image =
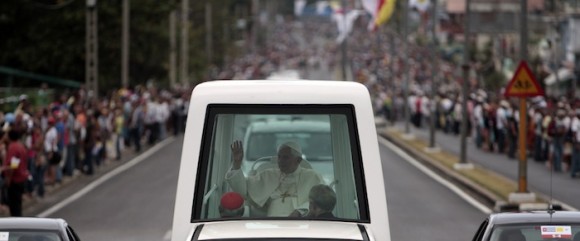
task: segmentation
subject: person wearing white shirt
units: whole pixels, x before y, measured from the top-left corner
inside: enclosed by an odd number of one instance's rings
[[[56,160],[60,161],[60,154],[58,151],[58,145],[57,147],[58,139],[58,134],[57,130],[55,126],[56,120],[52,117],[48,117],[48,129],[45,135],[44,142],[44,149],[49,166],[50,165],[47,171],[47,175],[46,175],[48,183],[54,183],[56,176],[56,167],[59,162]]]
[[[575,111],[576,116],[572,119],[571,123],[572,139],[572,143],[573,147],[571,165],[571,177],[575,179],[580,171],[580,108],[577,108]]]
[[[159,135],[159,118],[158,120],[159,110],[158,105],[156,100],[154,99],[147,103],[147,110],[145,118],[145,123],[149,132],[148,139],[148,143],[149,145],[153,145],[158,139]]]
[[[536,161],[542,161],[542,123],[543,117],[545,110],[544,108],[538,106],[535,110],[534,113],[532,121],[533,121],[534,125],[534,148],[533,152],[535,162]]]
[[[167,120],[169,119],[170,113],[169,106],[167,102],[167,100],[163,100],[162,102],[158,104],[158,108],[159,112],[158,116],[159,128],[159,139],[162,139],[166,137],[166,132]]]
[[[499,154],[504,152],[505,144],[506,133],[507,121],[507,114],[506,109],[509,108],[509,104],[507,101],[503,100],[500,102],[500,106],[496,111],[496,140]]]
[[[475,127],[475,141],[477,148],[481,148],[483,141],[482,134],[484,126],[483,109],[482,101],[478,99],[473,110],[473,116]]]

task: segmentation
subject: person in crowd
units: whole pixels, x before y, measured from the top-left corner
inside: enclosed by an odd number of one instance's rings
[[[574,112],[576,116],[573,119],[571,123],[571,127],[572,149],[572,155],[570,173],[571,177],[574,178],[580,176],[580,108],[576,108]]]
[[[546,161],[551,160],[551,157],[550,153],[552,152],[551,148],[552,144],[552,138],[549,132],[549,128],[554,118],[552,116],[553,112],[547,112],[544,116],[542,120],[542,131],[543,129],[542,136],[542,156],[541,160]]]
[[[112,117],[108,107],[104,105],[100,110],[97,120],[99,132],[98,141],[96,142],[96,146],[94,150],[96,155],[96,164],[99,165],[107,161],[108,157],[108,152],[107,143],[110,139],[113,130],[112,123]]]
[[[455,135],[459,135],[461,132],[461,126],[463,111],[462,105],[463,99],[461,98],[457,98],[456,102],[454,104],[452,114],[452,126],[453,126],[452,130]]]
[[[483,112],[483,101],[482,97],[477,96],[476,99],[473,111],[473,119],[475,127],[475,143],[477,148],[482,148],[483,140],[484,119]]]
[[[507,101],[503,100],[500,103],[499,108],[497,108],[496,113],[496,132],[495,134],[497,147],[498,149],[498,153],[502,153],[503,154],[505,150],[506,139],[506,135],[508,126],[507,114],[506,114],[508,107],[509,109],[509,104]]]
[[[121,151],[123,143],[123,130],[125,123],[124,117],[122,109],[119,107],[115,109],[114,120],[115,147],[116,153],[116,160],[120,160],[121,158]]]
[[[533,152],[534,160],[538,162],[541,162],[545,160],[543,160],[542,149],[542,142],[543,138],[542,134],[543,130],[542,123],[542,119],[544,118],[545,112],[545,108],[538,106],[531,120],[533,126],[534,134],[534,145]]]
[[[87,118],[86,111],[82,108],[81,104],[77,104],[73,106],[75,114],[75,127],[77,134],[77,161],[75,164],[76,169],[82,172],[83,170],[85,155],[84,149],[87,136]]]
[[[97,142],[100,135],[99,132],[99,128],[97,119],[96,114],[91,111],[87,112],[87,120],[86,135],[85,140],[83,145],[84,147],[84,153],[83,170],[85,174],[90,175],[94,175],[94,165],[98,162],[97,156],[94,152],[95,147],[97,146]]]
[[[45,134],[44,143],[44,152],[48,161],[49,166],[47,172],[46,178],[47,180],[47,184],[51,185],[56,182],[56,171],[57,167],[60,162],[61,156],[58,147],[59,137],[58,132],[55,126],[56,121],[53,117],[49,117],[48,122],[48,129]]]
[[[53,159],[54,164],[55,176],[55,182],[60,184],[62,181],[62,170],[60,167],[60,163],[65,153],[65,147],[68,143],[68,138],[66,134],[65,127],[65,122],[63,112],[60,106],[56,106],[54,112],[53,110],[53,115],[56,121],[55,126],[58,135],[57,144],[58,151],[58,155],[53,155],[54,161]],[[57,161],[56,157],[60,158]]]
[[[129,127],[130,137],[133,143],[136,152],[141,152],[141,140],[142,134],[144,130],[145,120],[144,121],[145,115],[145,111],[144,106],[140,100],[135,100],[133,103],[133,107],[129,123]]]
[[[22,216],[22,198],[25,191],[25,185],[28,179],[28,154],[26,148],[20,141],[22,133],[16,129],[10,129],[8,132],[9,143],[4,161],[2,167],[5,182],[4,184],[7,188],[7,201],[10,211],[10,216]]]
[[[243,154],[243,146],[241,141],[234,141],[231,146],[233,161],[232,169],[226,175],[226,180],[233,190],[245,196],[258,207],[265,209],[267,216],[286,217],[290,215],[295,209],[301,208],[306,208],[308,204],[308,195],[311,188],[315,185],[324,183],[322,177],[312,169],[306,169],[299,166],[302,159],[302,150],[299,144],[295,142],[286,142],[279,146],[277,155],[278,161],[278,168],[272,168],[263,171],[254,176],[245,177],[241,169]]]
[[[147,102],[146,107],[145,123],[148,134],[147,143],[148,145],[152,145],[156,142],[159,135],[159,131],[158,112],[159,114],[157,102],[154,97],[150,97],[152,98]]]
[[[42,129],[39,125],[35,125],[32,130],[32,145],[30,149],[31,155],[33,160],[32,164],[34,165],[30,169],[32,170],[33,178],[33,189],[36,193],[37,197],[41,199],[44,197],[45,191],[45,184],[44,184],[47,166],[46,156],[44,144],[44,135]]]
[[[513,106],[509,106],[511,107],[506,108],[507,129],[508,149],[507,155],[510,159],[514,159],[516,158],[515,154],[516,150],[518,147],[518,138],[519,128],[518,124],[519,116],[517,112],[515,111],[517,107]]]
[[[549,128],[549,132],[552,139],[553,152],[552,157],[552,169],[556,172],[562,172],[562,166],[564,142],[565,135],[567,131],[567,127],[564,119],[566,115],[566,111],[561,108],[557,110],[557,114],[556,119],[552,121]]]
[[[158,99],[158,111],[159,111],[158,115],[157,120],[159,124],[159,134],[158,138],[159,140],[163,139],[167,137],[167,125],[170,115],[169,105],[167,99],[163,97]]]
[[[69,112],[69,110],[65,108],[62,111],[65,133],[64,131],[64,136],[66,148],[65,160],[63,174],[66,176],[73,176],[77,160],[78,144],[77,146],[78,140],[78,131],[79,127],[75,120],[74,114]]]
[[[182,127],[183,123],[182,116],[184,106],[183,99],[178,95],[174,95],[172,103],[172,107],[171,112],[173,123],[173,133],[175,136],[179,135],[182,131]]]

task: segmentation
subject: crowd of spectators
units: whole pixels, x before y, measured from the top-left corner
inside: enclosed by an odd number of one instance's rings
[[[306,21],[292,21],[289,19],[284,19],[278,16],[277,20],[267,26],[261,26],[265,30],[257,42],[257,46],[252,49],[249,39],[242,55],[230,61],[220,69],[216,71],[215,75],[212,79],[226,80],[265,79],[273,73],[278,71],[289,70],[297,70],[301,71],[301,77],[305,77],[308,67],[320,67],[322,62],[328,60],[330,65],[334,65],[334,53],[336,49],[335,44],[325,41],[318,41],[321,39],[329,39],[333,37],[336,30],[334,26],[329,20],[319,21],[325,19],[313,19]]]
[[[368,17],[360,16],[347,40],[347,63],[355,80],[366,85],[374,98],[377,112],[394,122],[403,120],[404,111],[408,112],[409,121],[417,128],[428,128],[431,119],[435,117],[435,129],[453,135],[460,135],[463,111],[462,104],[462,68],[455,55],[448,55],[427,44],[417,44],[417,40],[427,37],[412,33],[409,37],[409,43],[406,49],[402,47],[402,37],[387,29],[369,32],[366,27]],[[580,103],[573,97],[568,99],[563,97],[547,96],[532,99],[528,104],[526,117],[528,122],[527,147],[529,158],[539,162],[545,162],[547,167],[557,172],[566,172],[574,178],[580,175]],[[258,57],[251,55],[242,60],[254,61],[255,65],[271,71],[281,67],[303,69],[326,65],[335,79],[339,71],[341,58],[340,43],[336,42],[337,30],[332,21],[292,21],[281,24],[276,27],[273,41],[259,52],[263,54]],[[506,155],[515,160],[518,147],[518,100],[503,97],[500,90],[484,89],[481,76],[491,65],[485,60],[476,59],[471,62],[468,83],[470,91],[466,101],[468,121],[468,135],[479,149]],[[260,79],[264,76],[245,75],[233,79]],[[437,77],[437,85],[432,85],[435,72]],[[321,43],[316,43],[319,39],[326,39]],[[272,68],[266,67],[275,62]],[[257,71],[264,74],[270,71]],[[435,61],[430,59],[434,53]],[[408,94],[405,100],[405,89]]]
[[[118,89],[104,97],[94,98],[82,88],[73,93],[60,95],[53,100],[32,104],[25,95],[15,110],[0,114],[1,137],[0,149],[4,172],[2,186],[2,204],[18,203],[9,198],[27,196],[41,199],[45,194],[45,185],[57,185],[65,177],[83,174],[92,175],[103,163],[121,159],[122,149],[129,147],[138,152],[143,144],[152,145],[171,133],[177,135],[184,130],[190,89],[162,90],[138,86],[131,89]],[[405,111],[410,121],[416,128],[428,128],[430,120],[434,119],[436,130],[459,136],[463,112],[468,111],[468,134],[477,148],[516,158],[519,116],[517,112],[517,100],[505,98],[498,93],[484,90],[477,81],[481,63],[472,63],[473,68],[468,82],[472,90],[466,100],[467,110],[462,109],[464,99],[460,93],[461,69],[453,60],[437,54],[434,66],[429,57],[432,53],[429,46],[410,45],[407,49],[400,48],[402,41],[401,37],[390,31],[369,32],[366,28],[368,19],[361,17],[347,39],[348,68],[354,80],[366,85],[375,101],[374,106],[377,113],[393,123],[403,121]],[[338,78],[341,58],[340,44],[335,41],[338,31],[331,19],[313,19],[290,21],[278,18],[264,30],[263,43],[252,47],[246,40],[246,53],[227,61],[224,67],[212,69],[212,79],[264,79],[275,72],[287,69],[301,70],[303,74],[310,69],[326,69],[331,78]],[[529,101],[526,116],[528,122],[527,143],[528,156],[557,172],[567,172],[573,179],[580,175],[580,106],[577,100],[560,97],[538,97]],[[13,175],[13,153],[21,153],[23,147],[27,156],[20,158],[26,165],[21,175]],[[10,189],[11,179],[22,183],[22,191]],[[433,92],[433,70],[437,70],[437,85]],[[10,212],[18,214],[16,206]]]
[[[92,175],[109,162],[122,160],[122,154],[132,150],[138,153],[143,150],[143,145],[152,145],[170,135],[178,135],[184,131],[189,101],[190,89],[161,90],[153,87],[136,86],[135,88],[114,90],[107,95],[95,97],[83,88],[69,93],[62,93],[57,96],[41,95],[35,97],[35,102],[25,95],[21,95],[17,107],[12,111],[0,112],[0,158],[2,164],[1,189],[1,203],[4,213],[9,206],[11,216],[22,216],[22,198],[41,200],[46,196],[46,186],[60,185],[64,178],[80,175]]]
[[[467,109],[462,109],[463,96],[461,87],[462,79],[462,67],[436,53],[436,66],[432,66],[431,53],[428,49],[411,44],[405,53],[403,49],[391,47],[400,45],[400,39],[392,33],[383,33],[390,40],[379,44],[368,37],[368,33],[355,30],[350,40],[351,46],[355,51],[351,52],[353,72],[356,80],[367,85],[375,99],[375,110],[392,122],[403,121],[404,112],[408,112],[408,121],[418,128],[429,128],[430,120],[434,117],[436,130],[454,135],[460,135],[463,112],[467,112],[468,137],[472,139],[476,147],[486,151],[505,155],[512,159],[517,159],[519,122],[519,102],[517,98],[507,98],[499,91],[484,90],[478,80],[482,63],[473,62],[468,82],[469,92],[466,102]],[[543,163],[556,172],[566,172],[573,178],[580,176],[580,103],[575,97],[553,96],[531,98],[527,104],[527,154],[530,159]],[[437,87],[432,90],[433,68],[437,68]],[[406,69],[403,68],[403,62],[407,63]],[[367,51],[371,49],[378,51]]]

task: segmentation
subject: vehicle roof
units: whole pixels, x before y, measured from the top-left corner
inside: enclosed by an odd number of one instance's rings
[[[290,104],[359,104],[369,105],[370,96],[366,87],[360,83],[344,81],[290,80],[279,80],[275,81],[261,80],[230,80],[228,81],[211,81],[200,84],[194,88],[192,97],[195,97],[200,105],[213,104]]]
[[[0,218],[0,229],[32,229],[55,230],[59,230],[66,225],[66,221],[62,219],[45,218],[27,217],[7,217],[5,218]]]
[[[580,223],[580,212],[570,211],[556,211],[551,215],[546,211],[529,211],[531,212],[511,213],[499,213],[490,215],[490,223],[497,224],[508,224],[531,223]]]
[[[339,239],[362,240],[362,235],[360,230],[357,225],[353,223],[321,221],[270,221],[266,222],[262,221],[230,221],[226,222],[220,222],[206,223],[200,233],[199,240],[210,239],[247,238],[308,238],[331,239]]]
[[[296,132],[298,131],[303,132],[330,132],[330,123],[321,121],[291,120],[271,120],[269,121],[265,121],[255,122],[251,124],[252,132],[281,132],[279,131]]]

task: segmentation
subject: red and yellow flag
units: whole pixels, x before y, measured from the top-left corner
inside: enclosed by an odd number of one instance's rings
[[[397,0],[379,0],[377,7],[377,12],[375,20],[375,27],[377,27],[388,21],[391,17],[393,13],[395,6],[395,1]]]

